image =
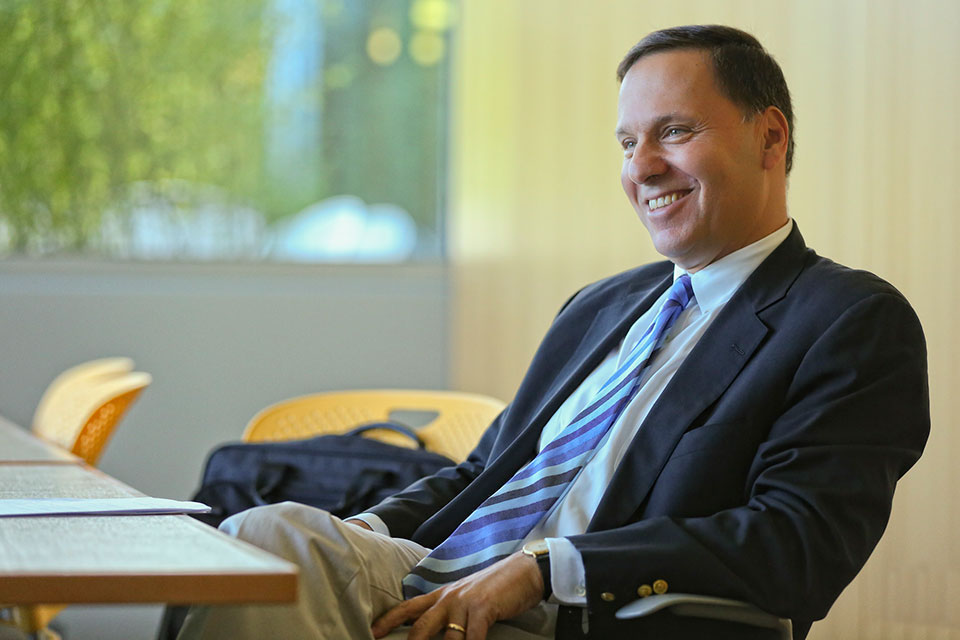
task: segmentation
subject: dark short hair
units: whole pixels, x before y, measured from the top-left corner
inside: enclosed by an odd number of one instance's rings
[[[790,94],[781,68],[755,37],[739,29],[721,25],[691,25],[658,30],[647,35],[628,52],[618,66],[617,76],[620,83],[632,66],[642,57],[658,52],[680,49],[702,49],[711,56],[718,87],[722,93],[748,115],[761,114],[768,106],[775,106],[785,115],[789,129],[789,138],[786,156],[786,173],[791,171],[794,151],[794,120]]]

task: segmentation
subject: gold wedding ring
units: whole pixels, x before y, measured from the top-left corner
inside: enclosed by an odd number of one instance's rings
[[[446,626],[447,629],[455,631],[466,634],[466,629],[462,626],[458,624],[454,623],[448,623]]]

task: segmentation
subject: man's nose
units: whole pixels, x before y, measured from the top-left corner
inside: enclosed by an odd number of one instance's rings
[[[661,150],[657,145],[649,143],[644,144],[637,144],[631,157],[628,162],[627,170],[629,179],[636,184],[643,184],[667,172],[668,166],[662,155]]]

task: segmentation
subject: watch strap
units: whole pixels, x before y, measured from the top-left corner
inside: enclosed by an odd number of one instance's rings
[[[543,600],[545,601],[549,599],[553,592],[551,578],[551,567],[549,554],[544,554],[537,557],[536,561],[542,577],[543,579],[544,589]]]

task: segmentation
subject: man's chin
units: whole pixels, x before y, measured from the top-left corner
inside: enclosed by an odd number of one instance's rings
[[[688,243],[679,238],[669,233],[660,233],[652,235],[653,244],[656,251],[665,258],[675,263],[679,264],[690,258],[691,248]]]

